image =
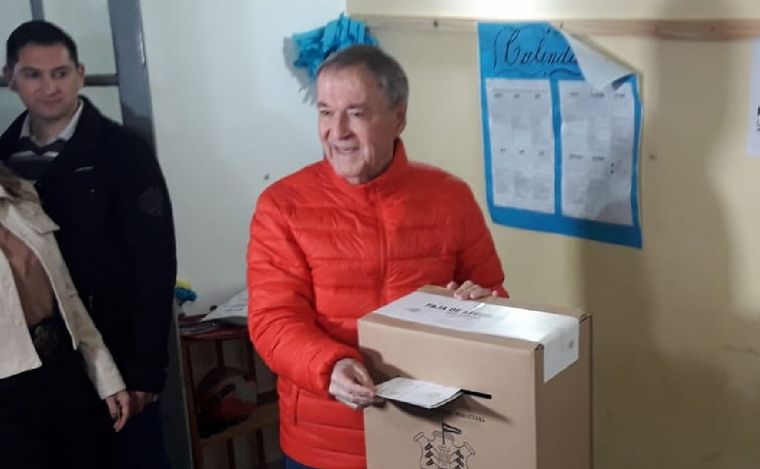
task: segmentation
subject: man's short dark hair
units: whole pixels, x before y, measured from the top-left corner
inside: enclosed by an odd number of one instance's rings
[[[17,27],[10,35],[6,43],[6,67],[12,69],[18,61],[19,53],[22,48],[30,44],[47,46],[60,44],[66,47],[72,60],[75,65],[79,65],[77,46],[71,37],[59,27],[49,22],[41,20],[33,20],[24,23]]]
[[[407,76],[400,64],[392,57],[384,52],[378,47],[366,45],[354,45],[338,51],[329,56],[321,65],[317,73],[318,78],[324,71],[339,70],[359,66],[363,66],[367,68],[377,81],[378,85],[385,94],[391,105],[406,104],[408,100],[409,88]]]

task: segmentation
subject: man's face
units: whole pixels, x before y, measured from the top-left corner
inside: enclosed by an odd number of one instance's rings
[[[371,74],[363,65],[331,71],[327,70],[320,74],[317,83],[317,92],[319,116],[319,133],[325,156],[335,172],[352,184],[360,184],[371,180],[383,172],[392,160],[394,141],[401,133],[405,125],[405,104],[392,105]]]
[[[78,93],[84,83],[84,68],[81,64],[76,66],[67,49],[63,44],[46,45],[28,44],[19,50],[18,60],[11,70],[6,67],[4,71],[10,88],[17,93],[33,118],[53,122],[66,118],[73,114],[78,104]]]

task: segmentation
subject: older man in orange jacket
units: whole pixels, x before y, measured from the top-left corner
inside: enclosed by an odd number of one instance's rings
[[[408,88],[406,74],[394,59],[372,46],[352,46],[331,56],[319,70],[317,84],[319,131],[325,158],[271,185],[260,197],[251,225],[251,238],[248,251],[249,335],[263,359],[278,376],[277,386],[280,399],[280,440],[288,468],[360,469],[366,466],[362,408],[376,402],[373,383],[357,348],[357,319],[427,283],[448,286],[460,298],[474,299],[490,295],[505,295],[501,265],[480,210],[467,184],[440,169],[408,161],[400,136],[406,124]]]

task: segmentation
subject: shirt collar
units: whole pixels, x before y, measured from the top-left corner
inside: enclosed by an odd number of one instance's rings
[[[23,122],[19,138],[28,137],[37,145],[42,146],[49,144],[57,140],[63,140],[68,141],[73,135],[75,131],[83,109],[83,104],[82,99],[79,99],[77,109],[67,125],[61,132],[59,135],[47,142],[40,142],[31,134],[30,123],[30,116],[28,112]]]

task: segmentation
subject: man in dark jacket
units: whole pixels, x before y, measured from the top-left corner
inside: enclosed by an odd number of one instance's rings
[[[34,181],[46,212],[60,227],[57,238],[75,284],[125,379],[136,414],[115,440],[117,466],[127,468],[167,467],[168,463],[161,434],[160,415],[156,402],[164,384],[167,355],[167,340],[172,311],[172,298],[176,272],[175,245],[170,200],[158,162],[150,145],[137,135],[105,117],[79,92],[84,83],[84,67],[78,60],[76,45],[68,35],[55,25],[42,21],[30,21],[19,26],[8,38],[4,76],[27,108],[0,138],[0,158],[23,177]]]

